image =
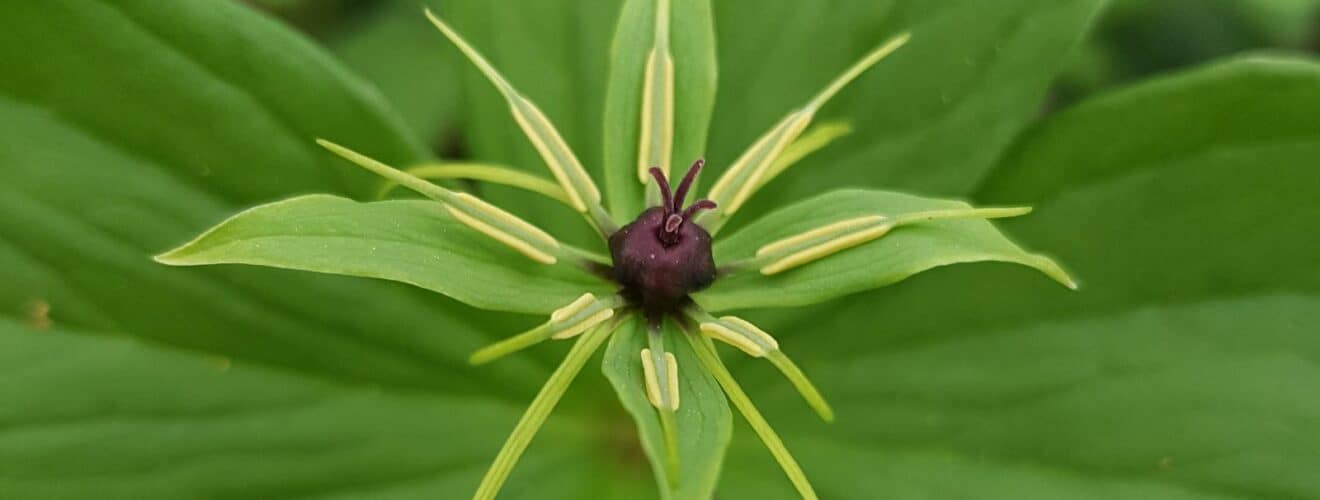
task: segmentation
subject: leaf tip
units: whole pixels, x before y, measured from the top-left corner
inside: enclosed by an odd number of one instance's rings
[[[160,264],[172,266],[183,266],[188,264],[184,260],[180,258],[178,254],[184,247],[180,247],[152,256],[152,260]]]
[[[1037,261],[1034,266],[1049,277],[1069,289],[1075,291],[1081,287],[1078,282],[1054,260],[1048,257],[1041,255],[1035,255]]]
[[[322,148],[327,150],[330,152],[340,156],[344,156],[343,152],[348,149],[336,143],[321,137],[314,137],[313,139],[316,144]]]

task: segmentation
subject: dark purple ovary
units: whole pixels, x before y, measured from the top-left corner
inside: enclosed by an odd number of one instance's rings
[[[652,168],[651,173],[660,187],[663,204],[646,210],[636,219],[610,236],[609,245],[613,262],[613,278],[621,287],[621,294],[655,325],[665,314],[673,314],[688,303],[688,294],[708,287],[716,278],[716,269],[711,250],[711,237],[705,229],[689,220],[699,211],[714,208],[715,204],[708,200],[700,200],[683,210],[682,203],[687,191],[704,162],[699,159],[689,170],[675,192],[671,193],[666,179],[659,169]]]

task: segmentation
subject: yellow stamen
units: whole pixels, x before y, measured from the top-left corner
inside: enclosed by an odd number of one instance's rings
[[[614,316],[614,309],[623,304],[623,299],[617,295],[604,299],[598,299],[592,294],[586,293],[567,305],[552,312],[550,320],[530,330],[487,346],[474,353],[470,358],[472,364],[483,364],[549,339],[567,339],[578,335]]]
[[[539,250],[525,241],[467,214],[452,206],[445,206],[449,213],[458,221],[494,239],[533,260],[545,264],[553,264],[557,262],[557,258],[553,255]]]
[[[670,405],[667,409],[671,411],[676,411],[680,405],[680,399],[677,362],[674,353],[666,352],[665,357],[667,368],[667,372],[668,386],[667,386]]]
[[[558,323],[572,316],[577,314],[592,304],[596,302],[596,297],[590,293],[585,293],[569,304],[553,311],[550,317],[551,323]]]
[[[605,309],[591,315],[582,321],[555,333],[550,338],[558,340],[571,338],[578,335],[592,327],[597,325],[614,316],[614,309]]]
[[[848,219],[836,222],[764,245],[756,253],[757,258],[772,254],[782,253],[795,247],[799,247],[815,240],[830,237],[860,228],[881,224],[887,219],[883,216],[875,215]]]
[[[663,356],[657,356],[655,351],[644,347],[641,354],[646,389],[649,401],[659,410],[672,412],[677,410],[679,406],[679,391],[676,359],[672,353],[662,352]],[[657,363],[663,363],[664,374],[658,371]]]
[[[486,76],[505,98],[516,121],[569,197],[571,204],[577,211],[588,214],[588,219],[594,224],[598,223],[589,212],[589,206],[598,206],[601,198],[600,192],[555,127],[534,103],[520,95],[512,85],[478,52],[462,37],[427,8],[426,14],[432,23],[463,52],[468,59]]]
[[[554,264],[559,259],[554,255],[560,252],[560,244],[547,233],[515,216],[470,194],[453,192],[327,140],[317,139],[318,144],[335,154],[361,167],[444,204],[448,212],[458,221],[509,247],[535,261],[545,264]]]
[[[857,246],[879,238],[887,233],[893,227],[890,225],[882,225],[837,238],[795,253],[762,267],[759,271],[765,275],[772,275],[806,264],[837,252]]]
[[[638,164],[639,181],[644,185],[652,180],[648,171],[650,167],[658,167],[668,177],[672,156],[674,117],[674,64],[669,48],[669,0],[661,0],[657,3],[653,49],[648,53],[643,82]]]
[[[513,228],[518,235],[542,246],[557,250],[559,246],[556,240],[546,232],[519,218],[493,205],[467,193],[457,193],[453,204],[457,207],[462,207],[470,209],[468,213],[477,212],[483,215],[488,219],[503,225]]]
[[[743,201],[749,196],[767,167],[810,121],[811,115],[796,111],[789,114],[741,155],[715,183],[708,194],[708,198],[720,205],[717,213],[731,215],[739,209]]]
[[[648,348],[643,348],[640,354],[643,367],[644,377],[644,382],[648,399],[652,405],[663,410],[665,406],[659,384],[655,364],[652,358],[652,351]]]
[[[762,357],[769,351],[773,351],[779,348],[777,341],[767,333],[743,319],[732,316],[724,316],[715,321],[702,322],[698,327],[702,332],[736,347],[754,357]]]
[[[906,32],[890,40],[873,50],[835,79],[804,106],[791,112],[758,140],[726,171],[711,189],[709,197],[721,207],[713,212],[716,220],[705,224],[712,233],[722,226],[723,220],[734,214],[760,186],[773,177],[772,166],[785,148],[797,138],[811,121],[816,111],[843,88],[866,70],[907,42],[910,36]]]

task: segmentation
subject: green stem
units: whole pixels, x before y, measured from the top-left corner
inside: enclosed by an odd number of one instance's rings
[[[583,335],[576,341],[563,361],[552,374],[521,418],[499,452],[473,496],[473,500],[493,500],[509,476],[515,464],[581,369],[608,336],[615,330],[620,322],[612,321],[604,324]]]
[[[762,416],[720,359],[710,339],[700,335],[690,333],[684,335],[691,345],[705,368],[711,373],[740,412],[767,447],[803,499],[808,500],[819,500],[805,474],[772,428]]]

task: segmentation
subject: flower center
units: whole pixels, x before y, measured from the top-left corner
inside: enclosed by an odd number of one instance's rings
[[[609,237],[609,244],[614,265],[612,275],[621,288],[621,294],[655,324],[666,314],[675,313],[689,302],[688,295],[709,286],[717,276],[711,250],[711,237],[705,229],[690,221],[700,211],[716,208],[716,203],[705,199],[699,200],[684,208],[683,202],[705,160],[696,160],[672,192],[667,179],[658,167],[648,170],[656,180],[662,196],[662,205],[646,209],[633,221]]]

